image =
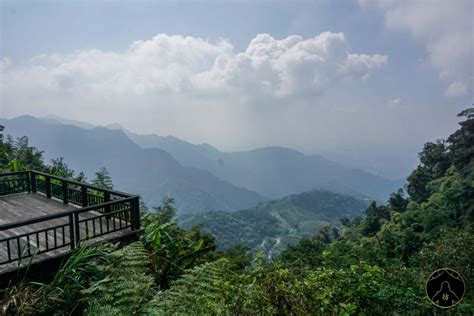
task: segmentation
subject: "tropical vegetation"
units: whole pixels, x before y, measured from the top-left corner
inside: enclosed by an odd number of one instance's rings
[[[123,247],[108,244],[78,248],[49,282],[42,284],[30,282],[27,278],[3,291],[2,311],[6,314],[24,314],[147,315],[255,314],[338,315],[436,314],[442,312],[425,297],[425,281],[431,272],[442,267],[450,267],[461,273],[467,285],[474,284],[473,258],[474,252],[474,108],[461,112],[460,128],[445,140],[427,143],[419,154],[420,164],[408,177],[406,188],[393,193],[386,203],[371,203],[365,210],[364,216],[342,217],[340,227],[327,226],[283,250],[279,256],[270,259],[261,252],[253,254],[244,246],[236,246],[224,252],[215,250],[215,238],[196,227],[186,230],[176,225],[172,200],[165,200],[162,205],[143,214],[144,233],[138,241]],[[11,168],[12,159],[19,159],[20,166],[49,168],[35,159],[41,156],[37,150],[12,148],[18,145],[7,138],[0,141],[2,168]],[[474,313],[474,292],[468,289],[462,302],[448,312],[454,315],[469,315]]]

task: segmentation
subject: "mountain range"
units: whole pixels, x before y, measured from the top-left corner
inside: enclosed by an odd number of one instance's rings
[[[349,168],[318,155],[307,155],[292,149],[281,147],[266,147],[248,151],[234,152],[222,152],[208,144],[201,144],[197,145],[186,142],[172,136],[163,137],[155,134],[141,135],[124,130],[127,135],[136,143],[143,148],[160,148],[170,153],[174,158],[183,165],[206,170],[220,178],[236,185],[259,193],[270,198],[280,198],[287,195],[318,189],[330,190],[335,192],[385,201],[390,193],[403,186],[404,182],[399,180],[390,180],[356,169]]]
[[[88,123],[65,119],[55,116],[37,118],[30,116],[21,116],[13,119],[0,119],[0,123],[6,127],[5,133],[17,136],[28,136],[32,145],[44,150],[46,159],[62,157],[76,170],[81,170],[90,176],[102,166],[108,167],[117,188],[140,194],[148,204],[155,205],[165,196],[174,196],[179,213],[199,212],[209,210],[220,210],[229,211],[249,208],[266,199],[277,199],[287,195],[320,189],[366,198],[386,200],[389,194],[404,184],[400,181],[389,180],[357,169],[348,168],[318,155],[307,155],[292,149],[280,147],[268,147],[239,152],[223,152],[208,144],[193,144],[171,136],[160,136],[155,134],[141,135],[127,130],[118,124],[100,127]]]
[[[90,177],[100,168],[104,166],[108,169],[116,188],[128,192],[140,194],[146,203],[153,206],[159,204],[163,198],[170,196],[175,197],[177,210],[182,213],[198,212],[208,210],[224,210],[229,211],[251,207],[266,198],[254,192],[236,186],[218,178],[207,171],[181,165],[167,152],[158,148],[144,149],[140,147],[127,137],[124,132],[101,127],[86,129],[71,125],[59,124],[29,116],[22,116],[10,120],[0,119],[0,124],[4,125],[6,134],[10,134],[17,137],[25,135],[29,137],[30,144],[44,151],[45,157],[47,161],[54,158],[63,157],[70,167],[77,171],[83,171]]]
[[[323,225],[339,226],[341,217],[351,218],[358,215],[368,206],[369,200],[354,197],[321,190],[313,190],[313,191],[287,196],[281,199],[259,203],[256,207],[245,210],[230,212],[214,211],[194,214],[187,216],[179,216],[178,221],[182,227],[189,229],[196,225],[202,225],[203,230],[215,236],[218,248],[225,250],[237,244],[247,246],[253,251],[263,250],[270,257],[284,248],[289,244],[293,244],[303,237],[307,237],[316,234]]]

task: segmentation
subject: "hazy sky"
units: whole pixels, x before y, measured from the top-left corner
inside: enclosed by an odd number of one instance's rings
[[[0,94],[0,116],[7,117],[29,114],[38,116],[49,114],[101,124],[116,122],[135,132],[176,136],[195,143],[207,142],[223,150],[240,150],[269,145],[288,146],[310,154],[316,153],[390,177],[405,176],[416,161],[416,155],[424,142],[447,136],[456,128],[456,114],[473,103],[473,32],[474,2],[457,0],[419,1],[64,1],[16,1],[1,1]]]

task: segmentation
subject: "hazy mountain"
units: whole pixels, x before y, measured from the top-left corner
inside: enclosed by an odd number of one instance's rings
[[[239,152],[222,152],[208,144],[193,144],[172,136],[160,136],[155,134],[141,135],[129,131],[116,122],[105,127],[109,129],[122,131],[132,140],[141,147],[145,149],[159,148],[171,154],[182,166],[193,167],[208,171],[219,178],[235,185],[258,193],[271,198],[280,198],[286,195],[304,192],[315,189],[323,189],[339,193],[348,194],[360,197],[370,197],[378,200],[385,201],[391,192],[403,186],[405,179],[389,180],[379,176],[353,168],[349,168],[318,155],[307,155],[292,149],[280,147],[269,147]],[[74,125],[91,129],[94,125],[79,121],[64,119],[57,116],[48,116],[50,122]]]
[[[278,200],[263,202],[253,208],[235,212],[206,212],[178,218],[180,225],[186,228],[201,224],[204,230],[216,236],[218,246],[223,250],[237,244],[243,244],[254,250],[264,249],[268,254],[284,248],[287,244],[297,242],[300,238],[317,233],[322,225],[340,225],[339,218],[344,217],[350,218],[361,214],[370,201],[327,191],[316,190],[288,196]]]
[[[6,119],[0,119],[0,123],[5,126],[5,133],[17,136],[28,136],[32,145],[43,150],[47,161],[53,158],[64,157],[69,166],[78,171],[83,171],[90,176],[101,167],[105,166],[109,171],[117,188],[124,191],[140,194],[146,202],[155,205],[168,195],[176,198],[176,206],[181,213],[214,210],[223,210],[227,211],[251,207],[264,199],[261,195],[234,185],[216,177],[209,172],[190,167],[184,167],[165,151],[157,148],[147,149],[141,148],[126,136],[123,131],[98,127],[86,129],[71,125],[65,125],[28,116],[22,116],[10,120]]]
[[[249,151],[225,153],[207,144],[195,145],[170,136],[164,137],[156,135],[139,135],[127,131],[127,136],[143,148],[160,148],[168,152],[176,158],[181,164],[207,170],[222,179],[269,197],[276,198],[291,194],[307,191],[318,188],[326,189],[331,191],[359,196],[366,196],[385,201],[389,194],[403,185],[404,180],[393,181],[356,169],[351,169],[317,155],[306,155],[302,153],[288,148],[276,147],[261,148]]]
[[[40,117],[40,119],[44,120],[50,123],[61,124],[67,125],[71,125],[86,129],[91,129],[97,127],[94,125],[89,123],[76,120],[66,119],[56,115],[52,114]]]

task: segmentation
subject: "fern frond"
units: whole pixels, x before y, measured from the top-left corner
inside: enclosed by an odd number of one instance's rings
[[[186,315],[221,314],[225,311],[225,307],[220,287],[227,274],[230,272],[228,259],[221,259],[217,261],[199,266],[187,271],[183,277],[173,282],[169,290],[159,292],[155,296],[143,309],[143,315],[180,315],[184,314]]]
[[[148,296],[154,283],[154,278],[149,273],[148,253],[144,248],[141,242],[135,242],[119,250],[113,252],[109,255],[105,269],[107,277],[97,282],[83,292],[91,298],[84,315],[127,315],[136,314],[142,303]]]

